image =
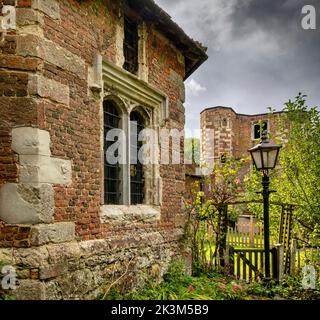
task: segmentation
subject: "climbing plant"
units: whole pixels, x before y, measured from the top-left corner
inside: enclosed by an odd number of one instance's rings
[[[226,238],[228,217],[227,204],[240,198],[243,192],[243,186],[240,172],[248,160],[243,159],[239,161],[234,159],[227,159],[224,163],[216,164],[209,175],[202,180],[203,191],[196,191],[199,187],[198,183],[195,184],[193,192],[193,199],[186,203],[186,207],[189,213],[189,218],[187,226],[189,238],[191,239],[192,248],[193,268],[194,273],[203,272],[211,272],[224,267],[224,257],[226,246]]]

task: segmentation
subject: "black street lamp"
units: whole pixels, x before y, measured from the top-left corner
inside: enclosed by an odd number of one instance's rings
[[[263,173],[262,182],[263,190],[262,192],[264,208],[264,239],[265,261],[265,273],[266,281],[270,280],[270,255],[269,216],[269,196],[272,191],[269,190],[269,186],[270,182],[269,177],[269,170],[275,168],[277,162],[280,149],[283,146],[279,145],[270,143],[267,138],[266,133],[263,133],[260,143],[249,150],[256,169]]]

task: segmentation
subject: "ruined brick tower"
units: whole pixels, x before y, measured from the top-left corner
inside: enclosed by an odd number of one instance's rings
[[[226,157],[232,157],[239,159],[243,156],[248,156],[247,150],[253,146],[261,136],[261,128],[269,133],[273,138],[279,135],[276,124],[278,119],[284,113],[280,112],[276,112],[271,115],[266,113],[253,115],[239,114],[235,112],[232,108],[228,107],[217,106],[215,107],[207,108],[201,112],[200,122],[201,124],[201,165],[206,164],[210,166]]]

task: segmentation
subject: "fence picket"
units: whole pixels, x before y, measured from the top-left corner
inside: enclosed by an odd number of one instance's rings
[[[256,229],[251,230],[251,234],[250,232],[245,232],[243,227],[242,224],[238,224],[236,228],[228,227],[227,236],[227,241],[229,245],[237,247],[260,248],[264,248],[264,243],[263,228],[259,227]],[[276,245],[276,241],[273,239],[270,240],[270,245],[272,246]]]
[[[247,276],[246,270],[247,264],[243,262],[242,266],[243,264],[243,280],[247,281],[246,280],[246,276]],[[243,253],[246,258],[246,252]]]
[[[254,264],[258,269],[258,252],[254,252],[254,262],[255,260]],[[256,272],[255,272],[255,279],[256,281],[258,277],[258,273]]]
[[[253,281],[252,280],[252,272],[253,272],[252,268],[249,268],[249,282]],[[250,263],[252,263],[253,265],[252,252],[249,252],[249,259]]]
[[[237,253],[237,279],[241,279],[241,271],[240,266],[241,268],[240,259],[240,255],[241,254]]]

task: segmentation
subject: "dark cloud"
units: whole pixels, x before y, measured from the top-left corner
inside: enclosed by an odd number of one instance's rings
[[[206,89],[196,96],[187,90],[187,127],[192,129],[199,128],[199,113],[206,107],[217,105],[224,105],[232,107],[237,111],[243,113],[254,113],[265,112],[268,106],[280,109],[287,100],[295,97],[298,92],[306,93],[309,97],[308,101],[310,105],[320,105],[320,0],[314,0],[190,0],[156,0],[188,34],[208,46],[209,60],[197,71],[190,77],[198,84]],[[306,4],[314,5],[317,10],[317,30],[303,30],[301,26],[301,9]]]

